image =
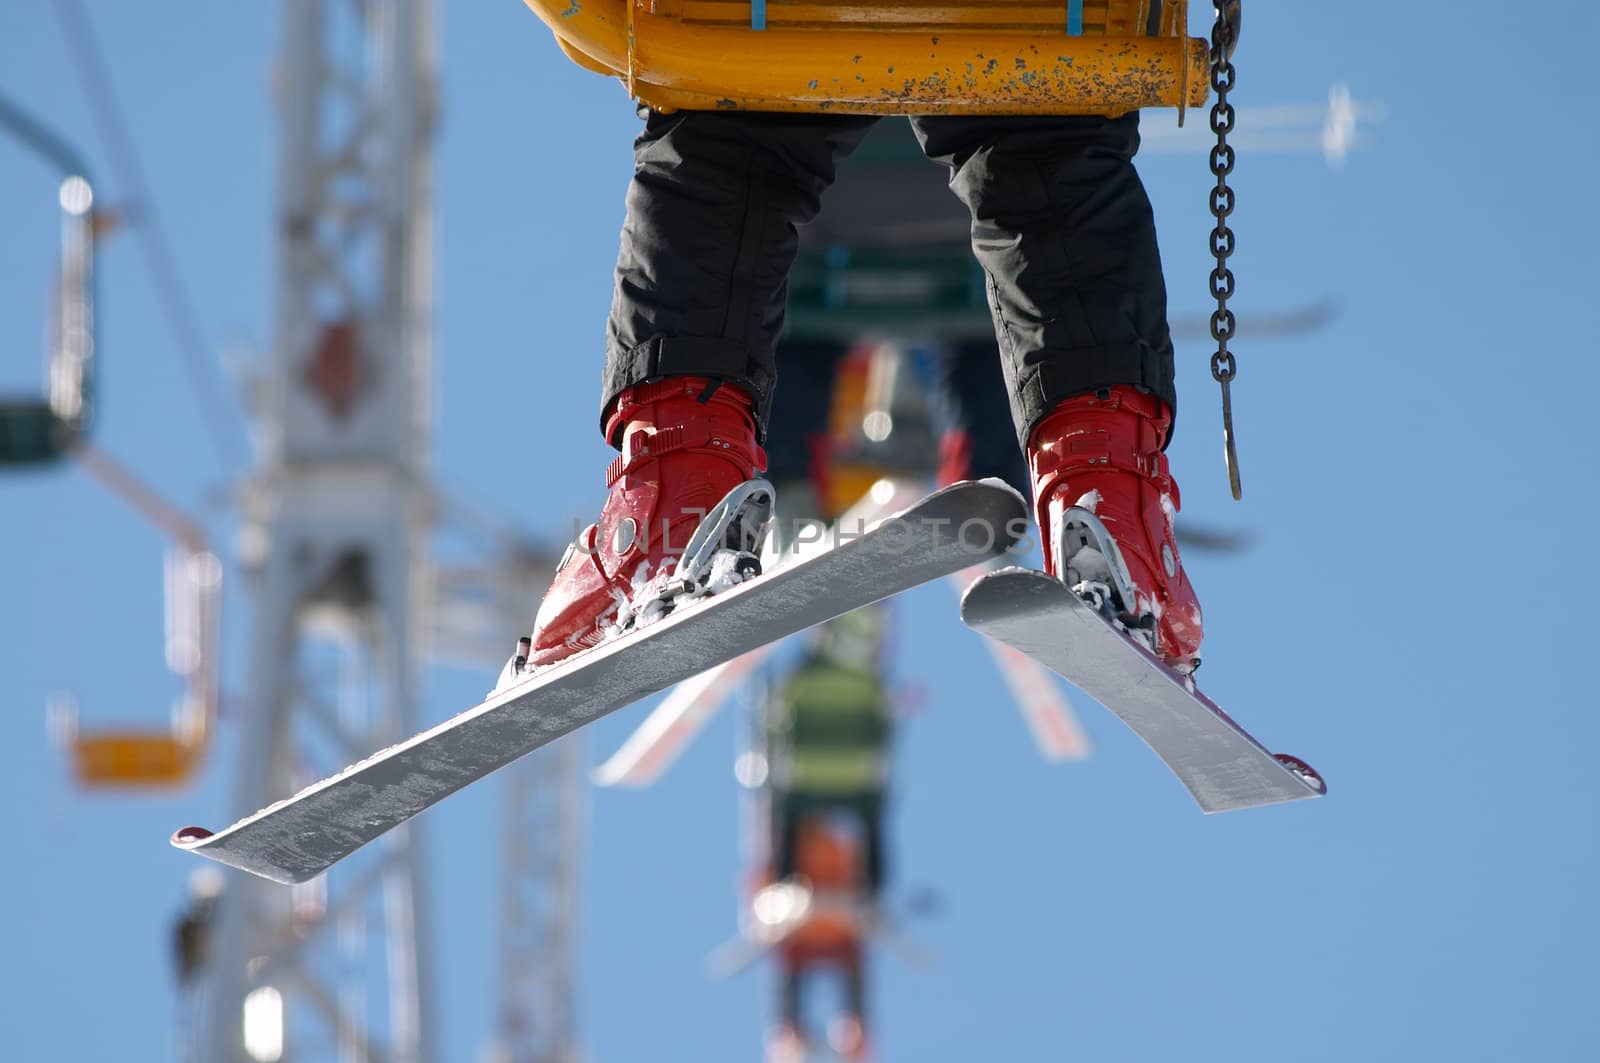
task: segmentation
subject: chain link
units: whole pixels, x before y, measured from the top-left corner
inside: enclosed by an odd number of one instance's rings
[[[1211,373],[1221,387],[1226,461],[1232,495],[1237,500],[1243,497],[1232,420],[1231,383],[1237,374],[1237,364],[1228,342],[1235,336],[1237,321],[1227,302],[1235,293],[1235,277],[1227,263],[1235,247],[1234,235],[1227,220],[1235,208],[1235,195],[1227,180],[1236,163],[1236,152],[1226,139],[1234,127],[1236,113],[1227,96],[1235,85],[1236,71],[1231,59],[1239,37],[1242,0],[1218,0],[1211,41],[1210,78],[1215,97],[1209,123],[1218,140],[1209,157],[1210,170],[1218,182],[1210,194],[1209,206],[1216,223],[1210,235],[1210,250],[1217,263],[1210,275],[1210,291],[1217,304],[1210,321],[1211,335],[1218,345],[1211,359]]]

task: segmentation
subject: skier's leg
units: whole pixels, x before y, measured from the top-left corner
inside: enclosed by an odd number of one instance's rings
[[[801,982],[803,975],[788,956],[780,956],[778,1023],[769,1035],[767,1057],[768,1063],[804,1063],[806,1048],[801,1031]]]
[[[790,879],[796,874],[796,850],[799,817],[792,798],[785,791],[773,791],[772,800],[774,826],[772,843],[774,847],[771,863],[775,881],[782,882]]]
[[[1026,460],[1010,427],[1009,398],[992,339],[966,341],[941,348],[935,356],[935,395],[944,423],[940,444],[940,465],[938,478],[941,485],[967,479],[999,477],[1026,496],[1030,490]]]
[[[642,382],[672,375],[704,376],[736,385],[754,401],[757,424],[764,429],[773,397],[773,350],[782,324],[789,272],[798,250],[797,227],[817,215],[822,192],[833,182],[836,162],[849,153],[872,126],[873,118],[820,115],[685,111],[667,115],[651,113],[635,147],[636,172],[629,189],[608,332],[601,424],[620,392]]]
[[[796,1031],[800,1030],[803,974],[792,963],[785,961],[781,977],[780,1000],[780,1020],[783,1024]]]
[[[858,807],[863,834],[865,884],[870,898],[875,904],[886,881],[887,863],[883,825],[886,803],[881,793],[862,800]]]
[[[988,276],[990,299],[1018,437],[1028,455],[1048,570],[1069,582],[1105,585],[1112,607],[1131,625],[1149,632],[1157,652],[1178,667],[1191,667],[1201,640],[1200,606],[1181,565],[1171,523],[1179,498],[1164,455],[1177,402],[1165,294],[1152,211],[1132,161],[1138,145],[1138,115],[1112,119],[1090,117],[926,118],[915,121],[926,152],[952,166],[952,186],[973,213],[973,249]]]
[[[859,1020],[864,1020],[867,1005],[866,992],[865,962],[863,950],[857,948],[852,962],[848,965],[846,973],[846,1010]]]
[[[1019,441],[1025,448],[1033,427],[1063,399],[1117,385],[1141,386],[1175,407],[1171,340],[1166,320],[1166,298],[1151,207],[1132,161],[1138,142],[1138,115],[1114,119],[1091,117],[925,117],[912,120],[927,154],[952,168],[952,188],[972,212],[973,250],[987,275],[991,305]]]
[[[548,664],[601,641],[607,630],[630,619],[637,604],[663,592],[675,560],[707,512],[766,466],[760,444],[775,380],[772,349],[782,322],[787,276],[797,249],[796,226],[813,217],[836,164],[870,128],[871,118],[681,111],[669,116],[651,113],[635,147],[636,172],[629,189],[609,325],[600,425],[608,441],[623,451],[607,477],[611,493],[601,515],[569,552],[541,606],[533,635],[533,663]],[[765,496],[747,500],[752,522],[762,514]]]
[[[864,950],[858,943],[844,962],[842,972],[844,987],[844,1009],[830,1031],[830,1045],[845,1060],[853,1062],[868,1059],[866,1023],[867,995]]]

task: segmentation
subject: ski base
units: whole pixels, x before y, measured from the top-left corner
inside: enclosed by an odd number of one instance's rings
[[[1034,570],[1007,568],[982,577],[969,588],[962,601],[962,618],[970,627],[1036,659],[1083,690],[1127,724],[1175,774],[1206,813],[1229,811],[1322,796],[1327,788],[1315,771],[1296,757],[1275,755],[1262,746],[1194,685],[1088,605],[1058,579]]]

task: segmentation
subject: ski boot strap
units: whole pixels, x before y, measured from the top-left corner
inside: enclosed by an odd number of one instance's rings
[[[1174,505],[1178,505],[1178,489],[1170,474],[1169,460],[1161,450],[1148,450],[1135,446],[1127,437],[1115,438],[1112,433],[1092,429],[1053,444],[1037,447],[1032,455],[1034,480],[1039,482],[1061,473],[1070,474],[1112,469],[1133,473],[1150,481],[1163,492],[1172,496]]]
[[[1066,400],[1054,408],[1035,428],[1029,456],[1032,476],[1036,487],[1050,485],[1065,476],[1112,469],[1132,473],[1152,482],[1162,493],[1170,495],[1176,508],[1182,505],[1163,448],[1171,423],[1170,413],[1161,399],[1130,386],[1120,386]],[[1048,491],[1040,491],[1041,501]]]
[[[606,425],[606,438],[614,438],[620,429],[623,433],[622,453],[609,464],[606,480],[608,490],[638,461],[658,458],[673,452],[696,448],[717,452],[738,463],[748,458],[752,467],[744,471],[747,478],[767,467],[765,451],[756,444],[750,401],[740,389],[698,377],[676,377],[634,387],[621,392]],[[645,411],[664,403],[672,403],[681,423],[660,428],[626,431],[629,422]],[[700,409],[688,410],[681,405],[687,398]]]

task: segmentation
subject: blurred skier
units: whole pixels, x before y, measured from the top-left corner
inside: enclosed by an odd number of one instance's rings
[[[829,1034],[836,1052],[850,1060],[866,1059],[866,1016],[863,941],[873,930],[886,870],[883,821],[889,773],[892,708],[882,673],[883,622],[881,609],[868,607],[817,627],[802,661],[780,682],[766,710],[767,793],[771,815],[770,864],[765,879],[785,897],[804,897],[803,915],[783,933],[777,949],[780,966],[779,1025],[772,1038],[772,1058],[787,1059],[805,1043],[801,1011],[803,983],[817,970],[834,970],[845,980],[844,1008]]]
[[[768,1063],[801,1063],[807,1056],[810,1040],[804,1020],[805,987],[820,972],[836,973],[843,981],[842,1007],[827,1027],[829,1045],[841,1057],[855,1063],[868,1059],[865,941],[872,931],[870,911],[858,901],[860,848],[851,837],[815,815],[799,823],[795,836],[797,866],[805,879],[806,908],[784,932],[775,949],[779,965],[779,1020],[768,1036]]]
[[[876,899],[884,880],[882,819],[889,768],[889,745],[892,734],[891,707],[879,659],[882,620],[876,607],[853,612],[817,627],[804,658],[782,681],[767,713],[767,735],[774,877],[781,882],[796,875],[799,825],[809,817],[846,814],[858,821],[862,836],[862,891],[869,901]]]
[[[875,117],[731,112],[648,113],[636,150],[609,324],[600,423],[605,439],[623,452],[608,471],[609,500],[562,563],[536,619],[532,663],[549,663],[596,644],[638,610],[672,593],[672,563],[709,511],[714,536],[759,516],[764,497],[743,487],[767,466],[762,448],[777,383],[774,350],[782,325],[788,273],[797,252],[799,226],[814,218],[836,169],[878,121]],[[971,247],[984,269],[1017,440],[1028,456],[1037,519],[1047,544],[1046,570],[1070,582],[1101,581],[1126,622],[1150,630],[1157,652],[1180,669],[1191,668],[1202,637],[1199,604],[1180,563],[1171,521],[1180,501],[1164,455],[1176,402],[1164,285],[1150,204],[1132,162],[1138,143],[1138,113],[1117,118],[921,116],[909,119],[926,154],[950,168],[950,186],[971,213]]]
[[[222,875],[215,867],[207,867],[190,874],[185,905],[172,927],[171,945],[175,972],[180,985],[187,988],[206,967],[210,954],[210,944],[218,900],[223,886]]]

